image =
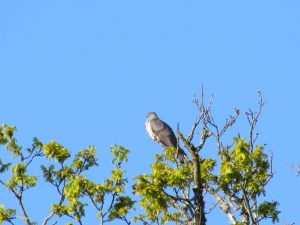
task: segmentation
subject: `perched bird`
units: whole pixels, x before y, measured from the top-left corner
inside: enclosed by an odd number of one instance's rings
[[[151,139],[159,143],[163,147],[174,147],[177,149],[178,146],[178,153],[179,159],[181,163],[184,163],[184,158],[186,158],[186,155],[184,151],[179,147],[177,143],[177,139],[171,127],[163,121],[159,119],[156,113],[154,112],[149,112],[146,118],[145,129]]]

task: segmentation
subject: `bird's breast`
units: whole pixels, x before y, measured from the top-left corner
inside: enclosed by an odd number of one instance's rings
[[[145,129],[148,134],[152,140],[156,140],[156,136],[153,131],[151,127],[150,121],[147,120],[145,124]]]

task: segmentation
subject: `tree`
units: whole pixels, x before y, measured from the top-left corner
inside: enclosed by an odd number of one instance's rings
[[[17,200],[19,210],[10,208],[0,205],[0,224],[6,222],[13,224],[19,217],[17,213],[22,212],[21,218],[26,225],[35,224],[34,219],[28,214],[27,207],[24,203],[23,198],[27,190],[37,186],[38,176],[30,174],[30,166],[36,166],[36,161],[40,162],[41,169],[45,182],[49,183],[57,194],[59,200],[51,205],[50,211],[43,221],[43,225],[50,224],[56,224],[59,218],[63,216],[70,218],[71,222],[82,224],[88,204],[96,209],[100,224],[119,220],[128,225],[134,222],[140,221],[144,224],[164,224],[172,221],[177,224],[198,225],[205,225],[208,205],[206,199],[211,197],[228,218],[231,224],[237,224],[258,225],[262,219],[270,219],[274,223],[279,221],[278,201],[265,201],[266,186],[273,176],[272,167],[272,154],[266,154],[266,146],[256,144],[258,135],[255,131],[256,126],[264,104],[262,96],[258,93],[258,108],[257,112],[250,110],[245,113],[249,126],[249,132],[247,137],[242,137],[238,133],[228,144],[223,135],[236,124],[241,112],[237,108],[221,127],[217,124],[212,114],[212,98],[206,106],[205,102],[203,88],[200,100],[194,96],[194,101],[198,114],[193,124],[189,134],[185,136],[177,126],[178,139],[182,142],[187,155],[184,161],[178,159],[179,146],[165,148],[162,154],[154,154],[155,160],[151,165],[151,173],[136,175],[132,191],[141,198],[137,201],[144,211],[129,219],[128,214],[135,204],[132,197],[125,190],[128,181],[125,177],[126,171],[122,170],[122,165],[127,162],[128,150],[120,146],[110,147],[113,155],[111,175],[101,183],[96,183],[87,177],[86,172],[92,168],[97,167],[96,151],[93,146],[89,146],[79,151],[76,155],[72,157],[69,150],[60,144],[54,141],[44,144],[34,137],[32,147],[24,149],[19,146],[14,135],[17,128],[3,124],[0,128],[0,143],[15,159],[8,162],[0,162],[0,174],[7,174],[11,172],[9,178],[5,180],[0,176],[0,182]],[[208,142],[214,142],[217,157],[204,157],[204,151],[213,151]]]
[[[241,224],[258,225],[261,220],[270,218],[273,223],[278,222],[278,201],[263,201],[260,195],[265,195],[265,187],[273,176],[272,169],[272,155],[266,155],[264,146],[256,145],[257,135],[254,131],[264,103],[261,94],[258,93],[259,100],[258,102],[259,108],[257,112],[250,111],[245,113],[249,126],[249,135],[247,139],[242,137],[238,134],[233,139],[233,143],[225,144],[222,139],[225,132],[235,124],[240,114],[240,110],[236,109],[234,113],[221,127],[217,125],[212,114],[212,99],[206,107],[204,101],[203,89],[200,102],[195,96],[194,101],[199,114],[193,125],[190,133],[185,137],[177,127],[177,135],[190,155],[190,161],[180,164],[176,159],[176,149],[168,148],[164,149],[164,154],[156,154],[156,160],[151,166],[152,170],[151,174],[144,174],[136,177],[135,192],[141,196],[140,205],[145,209],[145,213],[138,215],[134,220],[140,220],[147,224],[163,224],[167,221],[173,221],[179,224],[202,225],[206,224],[204,192],[208,192],[228,217],[232,224]],[[200,157],[200,153],[205,150],[205,144],[209,138],[214,140],[218,154],[218,159]],[[200,134],[200,141],[193,143],[196,133]]]
[[[124,177],[125,171],[120,168],[127,159],[128,150],[120,146],[114,146],[110,148],[113,155],[112,163],[114,168],[111,173],[111,177],[107,178],[103,183],[95,183],[87,178],[84,173],[91,168],[97,166],[96,153],[94,146],[89,146],[81,150],[72,159],[70,152],[60,144],[53,141],[43,145],[37,138],[33,138],[33,143],[31,147],[24,150],[18,145],[14,134],[17,129],[13,126],[4,125],[0,126],[0,144],[5,146],[6,150],[11,153],[16,160],[16,163],[3,163],[0,159],[0,173],[4,173],[10,169],[11,175],[7,181],[0,179],[0,183],[16,198],[22,215],[21,219],[28,225],[35,224],[32,218],[28,215],[26,207],[23,201],[23,197],[28,189],[35,187],[37,183],[38,176],[29,174],[28,171],[33,161],[39,158],[40,162],[44,158],[50,160],[51,164],[46,166],[47,163],[41,165],[41,169],[45,180],[53,186],[59,197],[59,201],[52,204],[49,214],[44,220],[43,225],[52,224],[56,224],[54,217],[66,216],[82,225],[82,219],[85,215],[85,209],[87,205],[87,201],[96,208],[98,212],[97,216],[101,224],[118,219],[129,225],[130,223],[126,216],[130,209],[132,209],[134,202],[130,197],[124,194],[127,181]],[[13,225],[16,218],[16,209],[6,209],[2,204],[0,207],[0,224],[6,221]],[[68,158],[71,162],[67,163]]]

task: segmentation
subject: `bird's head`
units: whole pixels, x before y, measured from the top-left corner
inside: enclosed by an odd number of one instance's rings
[[[158,118],[157,114],[154,112],[148,112],[147,115],[146,119],[147,118],[149,120]]]

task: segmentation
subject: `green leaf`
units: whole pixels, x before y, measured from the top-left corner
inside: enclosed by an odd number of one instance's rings
[[[46,158],[55,158],[58,162],[62,163],[71,156],[68,150],[61,145],[59,144],[54,141],[50,141],[49,143],[44,145],[43,148],[42,148],[46,156]]]
[[[71,167],[75,167],[77,169],[81,171],[87,170],[92,167],[96,165],[97,167],[96,151],[94,146],[88,146],[87,148],[83,149],[75,155],[74,159],[71,165]]]
[[[4,205],[0,205],[0,224],[4,223],[3,222],[11,220],[15,218],[16,214],[16,210],[14,209],[8,208],[10,209],[5,209]]]
[[[5,134],[5,130],[3,129],[5,129],[5,125],[1,125],[3,126],[0,126],[0,144],[3,145],[7,143],[8,141]]]
[[[117,163],[121,163],[125,161],[127,162],[128,160],[127,155],[129,152],[130,151],[121,146],[115,145],[111,147],[111,152],[113,153],[114,157],[112,161],[113,164]]]
[[[42,149],[43,147],[42,141],[41,143],[38,139],[39,138],[34,137],[33,140],[33,146],[39,148],[37,149]]]
[[[52,204],[50,211],[56,214],[56,215],[60,217],[65,214],[67,214],[69,210],[70,210],[68,206],[66,206],[58,204]]]
[[[271,218],[273,223],[278,222],[279,222],[279,218],[278,218],[280,211],[278,209],[279,203],[276,201],[270,202],[264,201],[266,202],[261,203],[258,208],[258,213],[260,216],[260,217],[264,219]]]
[[[131,208],[133,207],[134,203],[134,202],[130,197],[126,196],[120,196],[116,199],[116,202],[113,206],[113,207],[108,216],[109,221],[112,221],[116,219],[116,218],[120,218],[125,217]]]
[[[3,164],[1,158],[0,160],[0,173],[3,173],[8,170],[11,165],[11,163]]]
[[[7,126],[5,123],[4,128],[5,137],[10,139],[13,137],[15,130],[16,132],[16,127],[14,126]]]

